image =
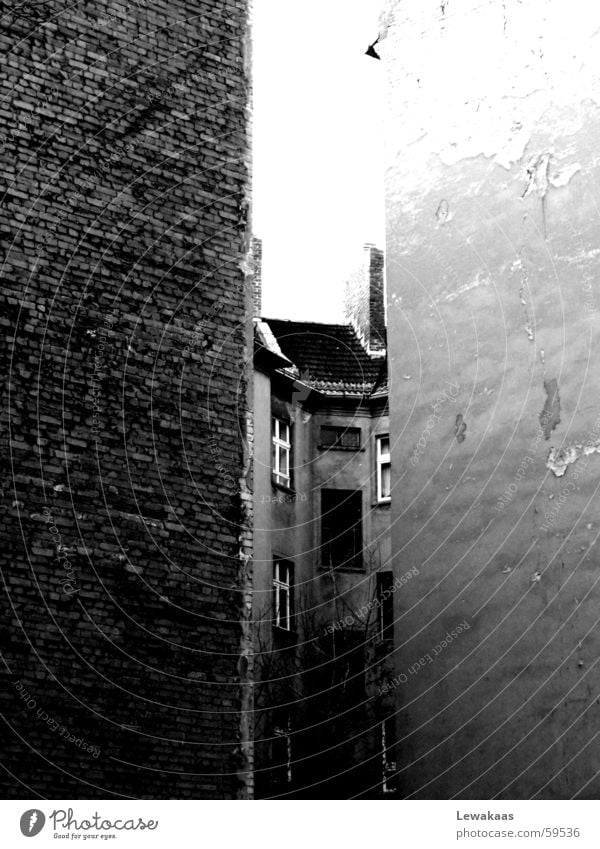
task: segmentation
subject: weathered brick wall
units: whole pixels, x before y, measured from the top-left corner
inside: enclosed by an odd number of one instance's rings
[[[344,308],[346,321],[352,325],[370,353],[382,354],[385,350],[386,328],[385,311],[384,274],[385,263],[383,250],[370,243],[365,243],[360,266],[352,273],[346,283]]]
[[[600,639],[598,632],[598,525],[600,469],[600,407],[598,368],[598,225],[600,161],[597,142],[600,125],[598,54],[600,14],[596,6],[574,11],[568,0],[446,3],[390,0],[379,48],[390,78],[387,190],[387,256],[393,466],[392,543],[398,569],[418,565],[421,575],[397,595],[397,706],[402,792],[423,798],[597,797],[600,790],[597,736]]]
[[[251,792],[246,770],[251,753],[239,708],[252,706],[244,681],[248,674],[248,593],[249,499],[244,451],[248,404],[245,370],[249,338],[245,317],[251,302],[243,270],[248,249],[249,167],[247,17],[246,0],[140,0],[126,4],[101,0],[75,4],[60,1],[4,7],[0,40],[5,58],[0,71],[2,275],[0,356],[2,373],[1,519],[4,590],[1,614],[3,794],[10,796],[80,797],[237,797]]]

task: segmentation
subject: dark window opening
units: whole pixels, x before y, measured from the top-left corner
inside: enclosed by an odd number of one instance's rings
[[[362,491],[322,489],[321,494],[321,550],[322,566],[335,568],[362,569]]]
[[[356,450],[360,449],[361,441],[361,429],[348,427],[322,426],[320,430],[320,443],[323,448],[342,448],[348,450]]]

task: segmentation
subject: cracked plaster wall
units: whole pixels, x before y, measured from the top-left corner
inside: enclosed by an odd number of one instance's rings
[[[600,9],[560,1],[457,3],[389,2],[383,13],[378,50],[388,70],[389,100],[386,134],[387,273],[390,367],[394,489],[392,528],[396,570],[417,564],[423,575],[396,599],[398,669],[414,664],[461,618],[473,623],[462,639],[398,691],[401,784],[405,793],[424,798],[474,798],[569,797],[590,778],[585,796],[597,794],[600,756],[592,744],[569,766],[570,754],[588,743],[596,731],[600,677],[593,665],[600,652],[596,630],[600,560],[595,554],[598,519],[600,388],[595,362],[598,355],[598,222],[600,165],[599,53]],[[440,408],[417,463],[409,461],[446,381],[459,386],[455,404]],[[457,439],[457,412],[468,429]]]

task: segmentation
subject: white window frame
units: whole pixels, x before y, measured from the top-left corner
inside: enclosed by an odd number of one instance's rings
[[[383,468],[387,465],[390,469],[390,491],[391,489],[391,462],[390,439],[389,434],[380,434],[376,436],[376,467],[377,489],[377,501],[380,503],[386,503],[391,501],[391,490],[390,495],[384,496],[382,492],[383,472]],[[383,440],[388,440],[388,452],[383,454],[381,448]]]
[[[274,620],[273,621],[273,626],[289,632],[293,632],[292,622],[294,613],[293,606],[293,598],[294,564],[290,561],[280,558],[275,558],[273,565]],[[282,612],[282,597],[285,598],[285,608]],[[282,565],[285,569],[286,577],[282,577]]]
[[[391,785],[396,777],[397,767],[396,762],[389,759],[388,755],[392,747],[388,739],[387,728],[387,721],[385,720],[380,723],[381,743],[382,769],[382,790],[384,794],[394,792],[394,788]]]
[[[288,717],[286,726],[282,727],[278,726],[274,728],[274,736],[285,738],[286,750],[286,762],[285,766],[286,776],[286,783],[291,784],[293,779],[292,766],[292,751],[291,728],[291,719]]]
[[[276,483],[285,486],[289,488],[291,484],[291,427],[289,422],[273,417],[272,423],[273,465],[272,473]],[[286,467],[281,462],[285,456],[287,463],[287,473],[281,469]]]

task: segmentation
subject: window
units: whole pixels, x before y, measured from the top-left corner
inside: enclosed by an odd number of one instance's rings
[[[292,724],[289,715],[281,716],[279,711],[275,711],[274,716],[276,723],[273,730],[271,761],[273,765],[271,771],[272,781],[274,790],[290,785],[293,779],[292,768]]]
[[[321,559],[323,567],[357,569],[362,567],[362,491],[322,489],[321,494]]]
[[[361,429],[357,428],[328,426],[322,426],[320,432],[320,443],[322,448],[339,448],[349,450],[359,450],[361,442]]]
[[[376,577],[377,581],[376,591],[377,595],[378,627],[378,631],[379,635],[382,640],[393,640],[393,634],[394,615],[393,608],[393,573],[389,571],[387,572],[379,572]]]
[[[277,558],[274,562],[273,582],[274,600],[274,615],[273,626],[288,631],[293,631],[294,603],[293,593],[294,579],[294,568],[292,563],[288,561]]]
[[[376,436],[376,463],[377,485],[377,502],[383,502],[390,501],[391,495],[391,468],[390,445],[389,435]]]
[[[396,791],[397,775],[397,766],[394,758],[395,740],[395,716],[384,719],[380,726],[381,732],[382,775],[382,790],[384,794]]]
[[[277,418],[273,418],[273,428],[272,435],[273,453],[272,470],[275,483],[289,487],[291,483],[290,468],[290,455],[291,451],[290,432],[290,424]]]

